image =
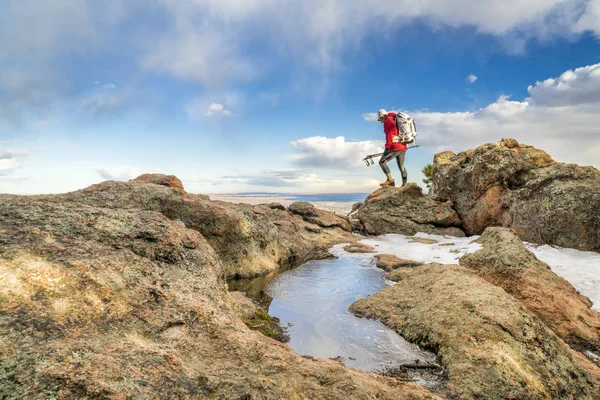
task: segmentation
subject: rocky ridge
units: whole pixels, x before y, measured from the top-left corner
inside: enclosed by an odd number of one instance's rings
[[[263,275],[283,267],[297,266],[310,259],[329,257],[327,249],[336,243],[351,242],[357,240],[351,235],[349,223],[346,218],[327,211],[317,210],[311,205],[304,207],[314,212],[314,216],[300,214],[295,205],[289,210],[278,204],[252,206],[210,200],[207,196],[186,193],[180,181],[176,177],[157,174],[147,174],[128,182],[107,181],[82,190],[62,195],[36,197],[41,200],[57,203],[67,202],[111,209],[132,209],[158,212],[173,220],[181,221],[186,227],[198,231],[216,251],[225,267],[226,278],[237,278]]]
[[[248,328],[239,316],[251,311],[228,293],[223,276],[248,270],[233,267],[243,254],[253,261],[270,262],[268,269],[291,257],[284,250],[285,240],[295,239],[292,248],[311,251],[348,234],[337,227],[338,236],[326,230],[319,234],[308,232],[303,219],[280,209],[211,203],[204,197],[186,194],[172,178],[153,176],[127,183],[107,182],[77,192],[54,196],[0,196],[0,392],[5,399],[92,399],[164,398],[277,399],[420,399],[436,397],[423,388],[372,374],[347,369],[335,361],[303,358],[284,345]],[[240,249],[224,246],[227,238],[240,241]],[[300,260],[307,253],[297,253],[293,259]],[[283,238],[268,240],[281,231]],[[259,258],[259,249],[268,253]]]

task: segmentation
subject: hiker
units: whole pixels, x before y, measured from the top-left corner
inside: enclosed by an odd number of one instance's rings
[[[399,134],[397,125],[395,120],[396,114],[392,112],[388,112],[382,109],[378,113],[378,121],[383,123],[384,130],[386,139],[385,150],[379,162],[380,166],[387,177],[385,182],[379,185],[383,187],[388,186],[395,186],[395,182],[387,163],[395,158],[402,176],[402,187],[407,183],[407,172],[405,166],[405,156],[408,149],[407,144],[401,143],[399,141]]]

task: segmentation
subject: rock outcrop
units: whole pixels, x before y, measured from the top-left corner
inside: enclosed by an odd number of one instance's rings
[[[324,228],[338,227],[348,232],[352,231],[349,219],[345,216],[322,210],[317,209],[315,206],[307,202],[294,202],[287,209],[292,213],[300,216],[307,222],[318,225]]]
[[[183,193],[185,192],[182,182],[177,177],[173,175],[153,174],[143,174],[133,180],[129,182],[150,183],[160,185],[173,188],[178,190]],[[205,199],[209,199],[206,196]]]
[[[600,398],[600,380],[597,367],[568,346],[515,298],[463,267],[437,264],[429,264],[414,268],[398,269],[393,272],[398,283],[368,298],[359,300],[351,306],[351,311],[358,315],[379,320],[409,340],[436,352],[440,362],[446,368],[448,379],[447,387],[451,398],[474,399],[585,399]]]
[[[185,226],[200,232],[217,253],[225,268],[224,273],[228,278],[259,276],[283,267],[296,266],[310,259],[328,257],[327,249],[336,243],[349,242],[356,240],[349,232],[349,222],[333,213],[312,208],[316,216],[306,217],[289,212],[284,208],[271,205],[252,206],[215,201],[211,201],[205,196],[185,193],[178,178],[155,174],[147,174],[128,182],[108,181],[74,192],[56,196],[41,196],[37,198],[57,203],[69,202],[103,208],[141,210],[158,212],[171,219],[181,221]]]
[[[514,232],[505,228],[487,228],[477,241],[484,247],[475,253],[462,256],[459,264],[467,267],[489,282],[500,287],[518,299],[560,337],[574,348],[583,352],[587,350],[600,352],[600,314],[590,309],[592,305],[589,299],[579,294],[569,282],[553,273],[547,265],[536,258],[534,254],[528,250]]]
[[[403,187],[384,187],[369,195],[365,201],[356,212],[356,217],[360,222],[365,233],[372,235],[379,235],[392,233],[408,235],[413,235],[419,232],[434,234],[445,234],[453,236],[465,236],[460,228],[461,222],[459,216],[453,208],[451,202],[440,202],[424,195],[421,188],[414,183],[410,183]]]
[[[235,254],[235,240],[255,263],[262,244],[270,261],[285,257],[280,242],[268,242],[282,232],[298,242],[307,241],[302,219],[281,215],[273,223],[269,219],[269,212],[289,213],[267,207],[229,206],[182,194],[180,188],[136,181],[128,183],[107,182],[72,194],[53,196],[0,196],[0,392],[5,399],[184,399],[369,399],[418,399],[435,397],[415,385],[345,368],[335,361],[303,358],[284,345],[248,328],[237,315],[223,278],[226,267],[211,242],[221,244],[228,238],[233,242],[225,255]],[[212,234],[211,241],[204,237],[201,230]],[[252,243],[251,234],[262,235]]]
[[[600,251],[600,171],[594,168],[556,162],[544,151],[518,143],[513,139],[504,139],[500,142],[486,144],[475,149],[456,154],[449,152],[437,154],[434,159],[431,196],[438,201],[451,201],[462,222],[462,226],[468,235],[480,234],[489,226],[511,227],[524,240],[539,243],[551,244],[585,250]]]
[[[384,271],[389,272],[401,268],[413,268],[421,265],[424,263],[398,258],[397,256],[389,254],[379,254],[375,256],[376,260],[376,266]]]

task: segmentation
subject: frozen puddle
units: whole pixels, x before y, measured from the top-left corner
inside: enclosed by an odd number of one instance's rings
[[[291,324],[288,330],[290,338],[289,344],[297,353],[316,357],[333,358],[339,357],[349,367],[371,371],[377,371],[403,363],[412,363],[416,360],[427,361],[435,361],[435,356],[406,341],[395,332],[376,321],[358,318],[348,312],[348,307],[359,299],[375,293],[392,284],[383,279],[383,272],[372,265],[373,255],[350,254],[343,251],[343,245],[337,245],[331,251],[340,258],[333,260],[311,261],[298,268],[284,272],[274,278],[263,290],[273,298],[268,313],[280,319],[283,326]]]

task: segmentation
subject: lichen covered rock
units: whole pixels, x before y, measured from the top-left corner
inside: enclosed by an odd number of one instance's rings
[[[56,196],[42,196],[38,198],[53,202],[69,202],[104,208],[158,211],[170,219],[181,221],[185,226],[201,233],[217,253],[224,266],[224,272],[227,277],[249,277],[263,275],[279,268],[299,265],[309,259],[326,257],[328,248],[337,243],[350,242],[356,240],[349,232],[349,223],[334,214],[312,208],[316,216],[314,221],[308,221],[302,216],[291,213],[278,206],[268,205],[253,206],[244,204],[235,204],[210,200],[205,196],[189,194],[179,187],[177,178],[155,174],[147,174],[126,183],[108,181],[74,192]]]
[[[460,264],[472,270],[489,282],[500,287],[518,299],[560,337],[574,348],[584,352],[588,350],[600,352],[600,314],[590,309],[592,305],[589,299],[579,294],[569,282],[553,273],[548,265],[538,260],[534,254],[528,250],[512,230],[504,228],[487,228],[477,241],[484,247],[475,253],[463,256],[460,260]]]
[[[349,219],[345,216],[340,215],[335,213],[318,209],[308,202],[294,202],[287,208],[293,214],[301,216],[305,221],[326,228],[338,227],[348,232],[352,231]]]
[[[521,239],[533,242],[557,245],[585,250],[600,251],[600,172],[592,167],[581,167],[574,164],[557,163],[545,152],[530,146],[517,143],[515,139],[504,139],[500,142],[485,144],[475,149],[459,153],[446,152],[437,154],[434,158],[431,195],[438,201],[451,201],[461,220],[465,232],[470,235],[481,234],[486,227],[495,226],[509,227],[515,230]]]
[[[415,268],[394,270],[398,283],[352,305],[350,310],[358,315],[379,320],[409,340],[436,352],[440,363],[446,368],[448,379],[447,387],[451,398],[472,399],[599,399],[600,389],[597,367],[570,348],[515,298],[463,267],[435,264],[428,264]]]

